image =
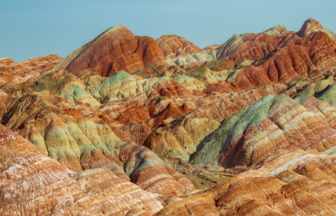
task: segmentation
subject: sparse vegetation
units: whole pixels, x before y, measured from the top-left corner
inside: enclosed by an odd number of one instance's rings
[[[234,67],[237,69],[241,68],[243,66],[241,65],[244,60],[242,59],[240,60],[236,63]]]
[[[205,64],[209,69],[213,70],[218,66],[226,62],[228,60],[214,60],[210,62],[208,62]]]

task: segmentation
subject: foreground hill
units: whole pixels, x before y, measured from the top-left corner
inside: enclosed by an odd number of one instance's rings
[[[335,195],[336,97],[336,45],[333,33],[314,20],[309,18],[297,33],[288,30],[282,26],[276,26],[258,34],[236,35],[220,46],[215,45],[201,49],[185,39],[175,35],[165,35],[155,41],[151,38],[135,36],[124,25],[111,28],[61,61],[58,57],[46,67],[31,67],[29,73],[23,78],[21,69],[10,71],[11,60],[1,60],[8,65],[3,74],[13,73],[17,79],[5,79],[0,87],[0,147],[1,178],[0,195],[0,211],[5,215],[86,215],[317,215],[335,215]]]

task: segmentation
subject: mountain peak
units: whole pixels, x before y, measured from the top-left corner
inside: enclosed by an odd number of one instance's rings
[[[118,25],[108,29],[86,44],[76,50],[51,70],[61,70],[66,69],[75,75],[79,75],[89,71],[93,71],[102,76],[109,76],[120,70],[124,70],[130,73],[146,67],[147,65],[154,64],[159,66],[168,64],[165,60],[163,55],[159,49],[153,38],[145,36],[142,37],[134,35],[130,30],[123,25]]]
[[[297,32],[297,34],[299,37],[303,37],[308,35],[313,32],[318,31],[320,31],[325,28],[317,21],[311,18],[309,18],[309,19],[305,21],[299,32]]]

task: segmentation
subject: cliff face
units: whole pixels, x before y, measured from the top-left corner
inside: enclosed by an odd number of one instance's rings
[[[123,25],[110,28],[88,43],[79,48],[52,69],[54,70],[68,70],[76,76],[89,71],[93,71],[101,76],[108,77],[118,71],[123,70],[131,73],[146,67],[151,64],[154,64],[158,66],[163,66],[168,65],[163,55],[155,42],[152,38],[145,36],[141,37],[135,35]]]
[[[308,19],[298,33],[288,31],[284,26],[276,26],[258,34],[237,35],[220,46],[209,46],[202,50],[183,38],[174,35],[162,36],[155,42],[152,38],[136,36],[123,26],[111,28],[61,61],[59,57],[53,55],[17,63],[7,59],[0,60],[2,71],[0,76],[10,78],[2,79],[0,90],[0,212],[7,215],[154,215],[310,215],[317,214],[332,215],[336,214],[334,194],[336,181],[335,165],[336,127],[336,64],[336,45],[331,31],[327,30],[315,20]]]

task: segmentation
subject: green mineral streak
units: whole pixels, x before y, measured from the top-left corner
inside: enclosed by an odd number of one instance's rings
[[[75,79],[71,80],[67,79],[65,79],[53,87],[51,90],[52,93],[59,96],[64,98],[70,102],[74,102],[79,101],[83,103],[88,103],[92,105],[93,106],[100,106],[100,103],[90,94],[84,89],[85,87],[81,82]]]
[[[101,88],[104,89],[115,84],[117,84],[119,85],[124,82],[124,80],[132,76],[123,70],[122,70],[105,79],[101,84]]]
[[[228,79],[227,77],[226,82],[230,84],[234,82],[239,73],[243,71],[242,69],[237,69],[233,71],[230,71],[229,75],[228,73]]]
[[[328,154],[336,152],[336,146],[334,146],[330,148],[323,152],[322,153]]]
[[[227,147],[231,140],[239,136],[250,126],[260,123],[263,119],[267,118],[270,109],[276,110],[278,108],[277,105],[283,101],[290,99],[288,96],[280,94],[276,96],[272,95],[268,95],[241,111],[237,114],[227,119],[220,128],[219,128],[202,140],[197,149],[196,153],[192,154],[190,158],[190,163],[200,166],[204,166],[208,162],[215,158]],[[259,134],[260,136],[263,134]]]
[[[319,82],[308,85],[301,91],[295,99],[296,101],[301,102],[305,99],[310,96],[314,96],[319,99],[326,102],[331,105],[335,105],[336,103],[336,85],[335,85],[333,80],[331,79],[327,79]]]
[[[125,168],[124,168],[127,175],[130,176],[133,171],[134,171],[135,163],[135,158],[132,158],[132,160],[130,160],[126,163]]]
[[[188,76],[184,74],[174,77],[174,80],[180,83],[183,83],[185,81],[190,81],[192,82],[196,80],[192,77]]]
[[[87,139],[90,141],[95,148],[101,150],[99,151],[106,152],[111,151],[115,149],[115,146],[120,145],[123,143],[106,125],[99,124],[88,121],[84,121],[86,122],[81,122],[78,126],[83,133],[86,134]],[[84,143],[87,143],[86,139]]]
[[[34,80],[33,81],[35,85],[35,86],[33,89],[33,90],[38,92],[43,90],[46,89],[50,90],[59,82],[52,78],[57,72],[52,72],[54,73],[49,73],[45,75],[42,75]],[[55,76],[59,78],[61,77],[62,81],[70,78],[75,76],[69,73],[62,73],[58,75],[60,76]]]
[[[75,141],[70,134],[66,127],[65,128],[61,127],[54,127],[54,128],[48,131],[45,136],[45,143],[51,155],[51,157],[56,158],[60,158],[70,156],[75,156],[79,157],[81,154],[81,152],[77,145]]]
[[[81,154],[88,152],[92,150],[96,149],[90,141],[83,133],[78,126],[74,124],[69,124],[71,125],[67,125],[68,130],[71,135],[76,142],[81,152]]]
[[[226,60],[214,60],[210,62],[205,63],[207,64],[206,65],[209,69],[213,70],[218,66],[226,62]]]
[[[322,91],[316,95],[317,98],[330,104],[331,105],[336,105],[336,86],[335,84],[326,88]]]
[[[187,64],[186,60],[183,58],[182,57],[178,58],[175,62],[176,64],[180,66],[185,65]]]
[[[166,152],[164,156],[166,157],[179,158],[184,159],[182,160],[188,161],[189,159],[189,155],[180,147],[175,149],[170,149],[170,150]]]
[[[110,163],[108,167],[110,171],[111,170],[113,173],[118,174],[125,174],[123,175],[127,176],[126,174],[121,167],[119,167],[116,163],[112,162],[113,163]]]
[[[29,141],[33,144],[41,151],[47,155],[48,155],[48,151],[45,145],[45,142],[43,137],[39,134],[34,134],[29,137]]]
[[[131,75],[126,72],[122,70],[109,77],[102,81],[102,82],[100,85],[100,93],[104,99],[107,96],[112,94],[115,96],[120,100],[124,98],[123,94],[120,92],[122,84],[126,81],[125,80],[133,76]]]

